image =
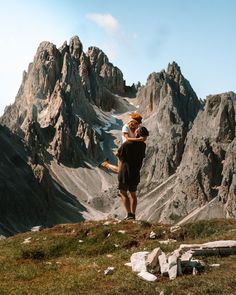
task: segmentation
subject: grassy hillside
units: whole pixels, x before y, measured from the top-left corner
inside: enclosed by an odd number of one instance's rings
[[[145,250],[150,251],[159,245],[166,253],[177,248],[182,243],[200,243],[223,239],[236,239],[236,220],[219,220],[203,221],[183,226],[178,232],[170,233],[170,227],[166,225],[154,224],[139,221],[119,222],[110,219],[110,223],[106,221],[59,225],[53,228],[37,232],[28,232],[0,241],[0,295],[20,294],[35,294],[46,295],[63,294],[104,295],[108,294],[119,295],[135,295],[139,294],[156,295],[163,291],[163,294],[196,294],[200,295],[211,294],[236,294],[236,256],[220,257],[206,257],[202,259],[206,263],[204,272],[195,276],[185,275],[172,281],[165,277],[158,276],[158,282],[150,283],[143,281],[124,264],[129,261],[132,253]],[[166,245],[159,244],[160,240],[169,239],[176,239],[177,242]],[[113,274],[105,276],[103,271],[110,266],[115,267]],[[152,230],[157,234],[157,239],[151,240],[149,235]],[[220,267],[209,267],[213,263],[219,263]],[[25,238],[31,238],[29,243],[23,244]]]

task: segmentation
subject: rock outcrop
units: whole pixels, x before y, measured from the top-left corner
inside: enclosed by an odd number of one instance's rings
[[[104,140],[103,135],[96,132],[96,126],[102,126],[94,107],[94,105],[100,108],[108,111],[116,105],[115,93],[124,93],[125,85],[122,73],[119,69],[111,64],[105,54],[99,49],[94,47],[90,47],[86,55],[83,51],[83,47],[78,37],[73,37],[70,41],[69,45],[65,42],[61,48],[57,49],[56,46],[48,42],[42,42],[38,49],[33,62],[29,65],[27,73],[24,73],[22,83],[17,95],[15,103],[7,108],[0,122],[22,137],[27,141],[31,138],[29,145],[32,145],[32,137],[29,133],[36,133],[40,138],[40,144],[54,157],[60,162],[66,165],[81,166],[87,160],[96,161],[103,157],[100,142]]]
[[[30,230],[31,227],[39,225],[46,227],[63,222],[78,222],[84,219],[82,213],[85,209],[74,196],[70,194],[58,183],[52,179],[46,166],[42,163],[31,165],[28,160],[27,148],[22,141],[19,136],[15,135],[5,127],[0,126],[0,152],[1,154],[0,167],[0,234],[7,236],[20,232]]]
[[[207,98],[204,110],[200,111],[193,124],[193,126],[187,135],[185,147],[181,162],[174,177],[173,182],[167,181],[167,186],[163,189],[160,185],[160,190],[154,189],[150,197],[159,205],[152,211],[151,221],[156,220],[169,223],[182,223],[202,219],[207,219],[221,217],[235,217],[235,157],[236,153],[235,144],[235,128],[236,124],[235,117],[235,94],[231,92],[222,94],[210,96]]]
[[[33,61],[23,75],[22,83],[14,103],[6,108],[4,115],[0,119],[0,136],[2,156],[0,169],[1,187],[0,212],[0,233],[6,235],[25,230],[37,225],[49,226],[56,223],[78,221],[84,218],[102,218],[108,215],[120,214],[120,207],[116,189],[116,175],[109,174],[97,168],[97,163],[106,157],[114,160],[113,149],[117,148],[122,124],[120,113],[124,113],[123,119],[128,117],[128,111],[135,111],[135,104],[139,105],[138,111],[144,118],[144,125],[151,131],[147,141],[147,150],[142,172],[139,190],[140,195],[137,216],[141,219],[170,223],[179,223],[215,217],[236,217],[236,156],[235,122],[236,96],[233,92],[209,96],[204,103],[198,99],[189,82],[184,78],[178,65],[174,62],[168,65],[167,71],[150,74],[145,86],[138,85],[126,86],[121,71],[110,63],[106,55],[96,47],[89,47],[88,52],[84,53],[82,43],[78,37],[73,37],[67,45],[67,41],[59,48],[48,42],[41,42]],[[134,96],[138,89],[137,96],[134,100],[128,98]]]
[[[234,139],[229,145],[226,152],[225,157],[223,164],[223,169],[222,173],[223,177],[221,184],[218,188],[219,189],[218,194],[219,201],[221,201],[224,205],[225,203],[224,208],[226,213],[226,217],[235,217],[236,215],[236,138],[234,138]]]
[[[111,92],[123,95],[125,94],[125,86],[122,73],[118,68],[113,66],[109,61],[106,55],[99,48],[95,47],[89,47],[88,50],[87,55],[90,62],[91,66],[94,71],[98,76],[103,78],[103,81],[105,85]]]
[[[167,72],[163,71],[159,73],[153,73],[148,77],[146,85],[140,88],[137,96],[139,107],[139,112],[143,114],[146,119],[144,123],[150,131],[150,135],[147,142],[147,152],[146,159],[143,170],[143,178],[146,181],[142,183],[142,191],[147,192],[159,184],[167,179],[170,175],[174,174],[181,161],[186,137],[198,112],[202,109],[202,104],[198,99],[195,93],[187,80],[183,76],[179,67],[176,63],[168,65]]]
[[[67,46],[66,41],[59,50],[53,43],[43,41],[39,46],[33,61],[24,73],[22,82],[14,103],[6,108],[4,114],[0,119],[1,126],[6,126],[11,134],[22,140],[26,149],[24,153],[25,161],[22,174],[15,183],[14,187],[8,185],[8,177],[17,178],[11,165],[6,169],[7,159],[2,167],[7,175],[2,175],[3,195],[1,199],[1,207],[4,212],[1,216],[3,233],[10,234],[25,230],[37,224],[48,226],[58,223],[79,221],[85,218],[96,218],[99,214],[93,207],[103,207],[104,203],[100,197],[96,199],[96,193],[103,187],[107,188],[106,181],[100,181],[99,173],[93,173],[91,168],[95,166],[104,156],[106,149],[104,142],[109,142],[113,140],[111,135],[103,130],[110,123],[103,111],[108,111],[112,108],[119,108],[121,104],[116,97],[116,93],[125,93],[125,84],[121,71],[110,63],[104,53],[97,48],[90,48],[87,54],[83,52],[83,47],[78,37],[73,37]],[[86,167],[86,172],[80,170],[76,171],[74,178],[66,176],[75,168]],[[91,185],[83,181],[86,176]],[[91,199],[93,195],[99,204]],[[24,185],[24,174],[31,175],[26,177]],[[12,153],[16,152],[12,143]],[[109,208],[114,203],[104,206]],[[20,214],[21,207],[26,207]],[[32,207],[32,213],[27,213]],[[118,124],[114,118],[114,124]],[[60,173],[64,167],[64,173]],[[112,153],[112,149],[108,154]]]

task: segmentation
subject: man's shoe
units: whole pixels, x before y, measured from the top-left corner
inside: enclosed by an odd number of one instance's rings
[[[128,214],[124,219],[124,221],[129,220],[135,220],[135,214],[129,213]]]

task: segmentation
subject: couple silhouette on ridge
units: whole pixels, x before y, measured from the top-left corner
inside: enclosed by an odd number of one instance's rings
[[[148,130],[145,127],[141,126],[142,120],[142,116],[137,113],[131,113],[129,122],[125,124],[122,129],[122,145],[118,149],[115,155],[117,156],[118,160],[117,165],[110,164],[108,159],[102,162],[99,166],[107,169],[115,173],[118,173],[118,183],[119,195],[126,211],[127,215],[124,220],[135,220],[135,215],[137,204],[137,198],[136,193],[137,187],[140,181],[140,172],[145,154],[146,146],[145,142],[149,134]]]

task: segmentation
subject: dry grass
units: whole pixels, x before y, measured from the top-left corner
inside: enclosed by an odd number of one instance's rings
[[[35,233],[26,233],[17,235],[0,242],[0,295],[23,294],[35,294],[46,295],[63,294],[104,295],[108,294],[119,295],[134,295],[139,294],[156,295],[163,291],[165,295],[172,294],[196,294],[200,295],[211,294],[236,294],[236,256],[220,257],[207,257],[203,259],[206,264],[204,273],[194,276],[188,275],[180,277],[173,281],[160,276],[157,282],[151,283],[143,281],[124,264],[128,262],[132,253],[145,250],[151,250],[160,245],[157,241],[170,238],[178,240],[171,245],[160,246],[165,252],[175,250],[181,243],[194,243],[205,242],[222,239],[236,239],[236,220],[214,220],[200,222],[183,226],[180,230],[174,233],[170,233],[169,226],[158,224],[151,224],[144,222],[124,222],[104,225],[104,222],[86,222],[79,224],[69,224],[61,225]],[[114,274],[105,276],[103,271],[109,266],[115,266]],[[151,231],[157,232],[158,239],[153,240],[148,238]],[[23,240],[31,236],[31,244],[22,244]],[[213,263],[219,263],[221,267],[215,268],[209,267]],[[126,233],[118,233],[119,229]],[[106,256],[111,253],[111,257]]]

